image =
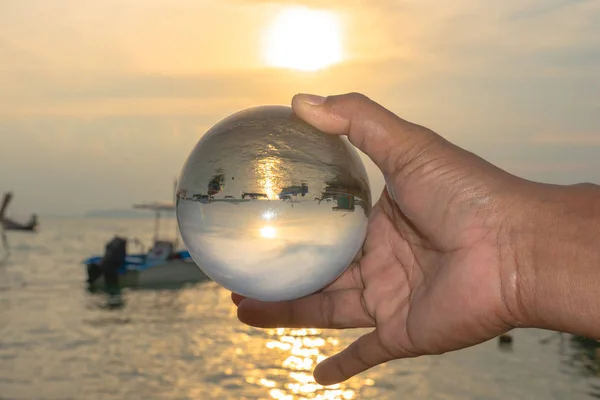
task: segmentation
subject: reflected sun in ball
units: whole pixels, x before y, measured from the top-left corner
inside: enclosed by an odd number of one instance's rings
[[[260,229],[260,233],[262,237],[268,239],[272,239],[276,237],[276,230],[274,227],[270,226],[265,226]]]
[[[343,58],[342,43],[342,31],[339,19],[333,12],[314,10],[303,7],[294,7],[285,9],[279,13],[266,33],[264,53],[267,65],[274,67],[310,71],[322,69],[340,62]]]

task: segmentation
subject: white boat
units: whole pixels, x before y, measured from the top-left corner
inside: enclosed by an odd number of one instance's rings
[[[116,236],[107,243],[104,256],[92,256],[82,262],[87,268],[87,282],[90,289],[117,290],[127,287],[132,288],[153,288],[169,286],[179,286],[184,284],[205,281],[209,279],[194,262],[187,250],[177,250],[177,239],[171,240],[159,239],[161,212],[167,211],[171,212],[175,210],[175,204],[171,203],[134,204],[134,208],[155,211],[155,230],[153,243],[149,251],[133,254],[127,252],[127,239]]]

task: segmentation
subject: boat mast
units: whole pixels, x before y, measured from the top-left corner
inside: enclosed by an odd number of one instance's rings
[[[160,222],[161,214],[159,210],[157,210],[155,216],[154,238],[154,243],[158,242],[159,236]]]
[[[12,192],[8,192],[4,194],[4,196],[2,204],[0,208],[0,223],[3,223],[5,214],[9,204],[12,198]]]
[[[159,234],[161,224],[160,222],[162,215],[162,211],[171,212],[176,210],[177,196],[176,192],[178,183],[176,178],[174,184],[174,194],[173,192],[174,199],[174,203],[159,203],[161,202],[133,204],[133,208],[151,210],[155,211],[154,238],[154,244],[160,239]],[[176,249],[179,239],[179,230],[176,224],[176,233],[175,237],[173,241],[174,246]]]

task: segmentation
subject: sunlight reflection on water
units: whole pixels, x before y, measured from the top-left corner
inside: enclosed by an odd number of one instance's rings
[[[280,328],[266,331],[272,339],[267,341],[265,347],[270,350],[277,351],[282,359],[281,366],[283,370],[287,372],[287,382],[278,382],[274,380],[265,378],[259,379],[258,383],[266,387],[270,388],[269,393],[272,398],[279,400],[297,400],[314,399],[325,400],[352,399],[356,397],[357,393],[352,384],[344,383],[325,387],[316,383],[313,376],[312,371],[317,364],[327,358],[323,351],[323,347],[327,346],[328,353],[340,350],[340,341],[336,338],[330,337],[324,338],[321,331],[317,329],[299,329],[293,330]],[[355,385],[373,385],[373,379],[352,380]],[[247,383],[255,383],[255,378],[248,378]]]

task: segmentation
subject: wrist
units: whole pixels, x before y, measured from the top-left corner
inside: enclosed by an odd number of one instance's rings
[[[567,186],[549,185],[528,182],[521,198],[519,210],[512,218],[510,239],[514,253],[514,290],[513,315],[517,315],[520,325],[566,332],[591,337],[600,337],[600,315],[597,311],[597,302],[600,297],[600,203],[600,186],[588,184]]]

